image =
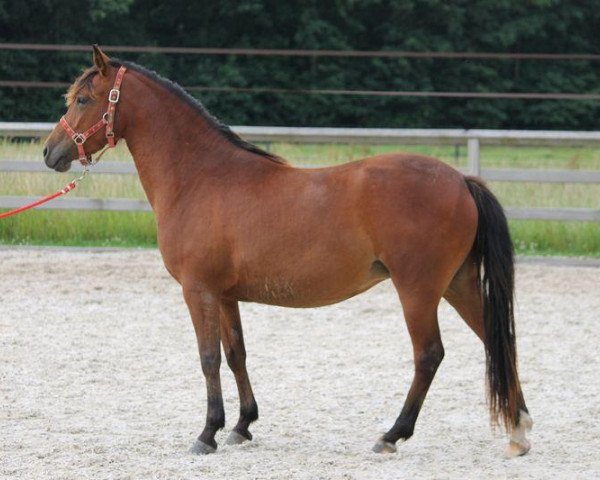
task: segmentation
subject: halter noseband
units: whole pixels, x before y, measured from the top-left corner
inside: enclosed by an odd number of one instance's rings
[[[117,73],[114,84],[108,95],[108,107],[106,111],[98,122],[82,133],[77,133],[68,123],[64,116],[62,116],[59,123],[71,138],[77,147],[79,158],[80,163],[85,166],[91,164],[91,155],[86,154],[83,145],[88,138],[92,136],[106,126],[105,135],[107,142],[106,149],[115,147],[116,143],[114,137],[114,123],[116,107],[120,97],[120,88],[127,67],[121,66]]]

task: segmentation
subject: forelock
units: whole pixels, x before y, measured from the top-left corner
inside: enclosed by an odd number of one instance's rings
[[[98,73],[98,69],[95,67],[90,67],[83,72],[68,89],[65,95],[66,105],[68,108],[74,102],[76,97],[83,91],[87,90],[92,98],[93,98],[92,84],[94,76]]]

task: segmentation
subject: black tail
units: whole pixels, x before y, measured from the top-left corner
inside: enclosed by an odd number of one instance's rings
[[[518,377],[514,319],[513,312],[514,278],[514,258],[513,247],[506,218],[502,207],[496,198],[480,179],[466,176],[466,182],[470,192],[474,199],[478,210],[478,223],[477,234],[474,250],[479,276],[479,282],[483,298],[484,314],[486,362],[489,402],[492,423],[497,425],[500,418],[509,432],[518,422],[519,404],[521,398],[520,383]],[[483,264],[483,276],[480,275]]]

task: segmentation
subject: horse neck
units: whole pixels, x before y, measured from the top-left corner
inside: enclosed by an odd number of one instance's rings
[[[155,213],[160,214],[172,209],[182,192],[193,185],[195,191],[202,190],[202,182],[209,181],[216,176],[222,177],[229,172],[247,168],[257,161],[248,157],[253,155],[234,145],[230,142],[195,109],[164,88],[142,78],[144,89],[139,88],[133,98],[143,98],[143,101],[130,101],[123,105],[127,115],[123,135],[134,160],[142,185]]]

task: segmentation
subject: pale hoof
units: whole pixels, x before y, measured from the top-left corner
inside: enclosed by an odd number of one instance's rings
[[[247,438],[241,434],[234,430],[232,430],[229,435],[226,441],[227,446],[228,445],[238,445],[248,441],[252,439]]]
[[[190,453],[198,455],[204,455],[214,453],[216,452],[216,448],[206,444],[200,440],[196,440],[196,441],[192,447],[190,448],[189,453]]]
[[[525,439],[522,444],[511,440],[507,446],[505,454],[507,458],[513,458],[524,455],[530,450],[531,446],[530,442]]]
[[[377,442],[372,449],[373,452],[378,453],[396,453],[397,449],[396,445],[390,442],[385,441],[381,439],[377,441]]]
[[[526,432],[531,431],[533,425],[533,421],[528,413],[522,410],[520,412],[519,424],[511,433],[510,441],[507,446],[505,454],[507,458],[512,458],[524,455],[530,450],[531,444],[526,437]]]

